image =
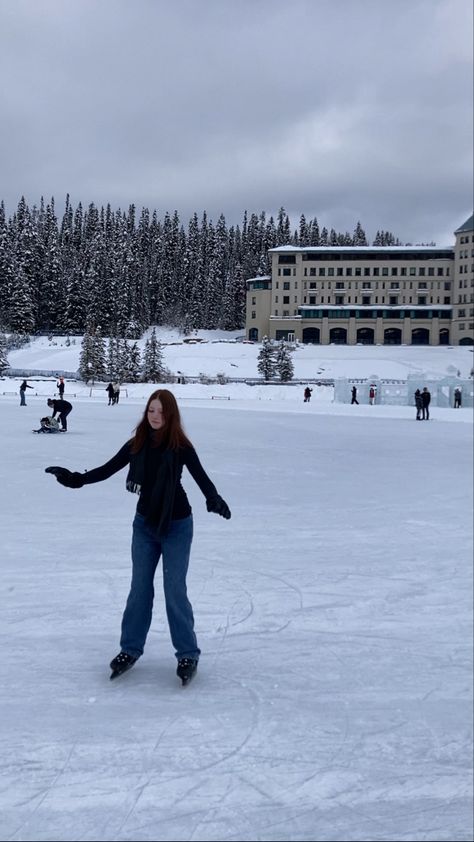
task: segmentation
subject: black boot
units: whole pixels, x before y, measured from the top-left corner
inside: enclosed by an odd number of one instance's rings
[[[120,652],[110,663],[110,667],[112,671],[110,678],[111,680],[117,677],[128,670],[133,666],[137,659],[129,654],[124,652]]]
[[[190,681],[196,672],[198,663],[198,659],[186,658],[182,658],[178,660],[178,664],[176,673],[178,677],[182,680],[182,684],[185,685]]]

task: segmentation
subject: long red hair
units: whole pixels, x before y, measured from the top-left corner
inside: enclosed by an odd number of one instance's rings
[[[166,449],[177,450],[182,447],[193,446],[186,435],[182,425],[179,408],[175,397],[172,392],[166,389],[159,389],[151,394],[147,402],[143,416],[136,428],[135,433],[131,441],[131,453],[136,453],[142,449],[150,435],[151,427],[148,421],[148,412],[150,404],[154,400],[159,399],[163,409],[164,426],[157,434],[155,444],[164,444]]]

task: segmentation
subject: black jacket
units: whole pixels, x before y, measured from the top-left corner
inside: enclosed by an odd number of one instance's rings
[[[165,459],[165,450],[161,447],[150,448],[147,454],[143,482],[137,490],[139,497],[136,510],[153,524],[164,528],[170,520],[178,520],[189,516],[192,511],[185,491],[181,484],[182,469],[185,465],[207,500],[217,496],[216,488],[204,470],[194,448],[187,446],[179,449],[176,454],[172,483],[174,488],[167,489],[167,495],[160,494],[160,511],[152,511],[152,503],[157,500],[156,489],[156,480]],[[91,484],[105,480],[132,462],[131,441],[128,441],[108,462],[81,475],[85,484]],[[162,510],[170,504],[169,512]]]
[[[69,402],[65,400],[60,399],[58,400],[52,400],[53,406],[53,410],[52,417],[54,418],[57,413],[62,414],[60,413],[72,411],[72,406]]]
[[[423,391],[422,394],[422,406],[425,407],[429,406],[431,398],[431,395],[429,391]]]

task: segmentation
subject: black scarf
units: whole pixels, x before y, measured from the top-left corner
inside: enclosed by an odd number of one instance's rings
[[[168,531],[172,514],[177,483],[179,475],[180,462],[178,452],[166,448],[161,455],[160,464],[156,474],[149,503],[145,517],[148,523],[157,528],[158,535],[166,535]],[[148,441],[137,454],[131,454],[129,471],[126,481],[126,487],[129,492],[140,494],[145,478],[146,465],[150,450],[150,445]]]

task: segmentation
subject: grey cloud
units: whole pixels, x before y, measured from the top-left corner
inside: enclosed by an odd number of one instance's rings
[[[53,194],[59,202],[68,191],[72,200],[125,207],[131,202],[164,211],[178,209],[184,222],[194,211],[206,210],[213,219],[223,212],[229,223],[240,222],[244,208],[275,214],[282,204],[297,219],[301,211],[338,230],[352,229],[358,218],[372,236],[378,226],[392,230],[404,240],[431,239],[452,231],[472,210],[472,47],[470,40],[472,13],[469,0],[400,0],[396,5],[372,0],[296,0],[291,4],[278,0],[236,3],[151,0],[83,0],[78,4],[44,0],[40,3],[0,0],[0,73],[9,80],[0,93],[2,131],[0,135],[1,193],[11,213],[22,193],[32,203]]]

